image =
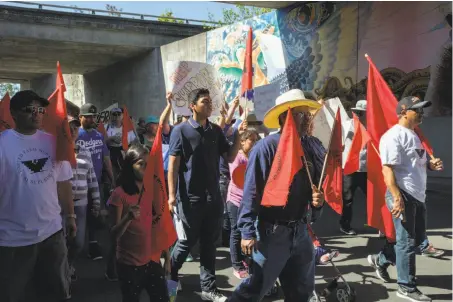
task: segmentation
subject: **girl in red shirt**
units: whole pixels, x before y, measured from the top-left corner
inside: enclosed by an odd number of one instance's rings
[[[147,149],[141,145],[132,145],[125,155],[123,168],[119,177],[119,185],[111,195],[111,216],[114,220],[114,226],[111,232],[118,242],[117,247],[117,253],[118,273],[121,284],[122,302],[139,302],[141,292],[144,288],[150,297],[150,301],[169,301],[165,272],[160,263],[160,258],[162,251],[156,251],[152,247],[151,237],[153,218],[153,211],[152,200],[139,200],[140,191],[143,185],[143,179],[149,153]],[[166,259],[165,266],[168,272],[170,261]],[[164,255],[169,255],[167,250]]]

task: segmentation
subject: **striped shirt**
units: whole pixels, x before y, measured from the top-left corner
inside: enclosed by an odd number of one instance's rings
[[[100,197],[99,188],[95,172],[94,170],[90,152],[86,149],[76,145],[75,153],[76,151],[76,158],[77,164],[75,168],[73,168],[72,189],[74,201],[74,206],[83,206],[88,204],[88,198],[90,197],[94,204],[100,204]]]

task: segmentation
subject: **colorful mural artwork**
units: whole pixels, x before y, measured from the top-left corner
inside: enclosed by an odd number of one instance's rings
[[[252,63],[254,67],[254,86],[259,86],[268,84],[269,80],[267,76],[268,70],[260,44],[260,37],[263,35],[269,35],[275,37],[280,44],[276,15],[275,11],[246,21],[214,30],[207,33],[207,63],[211,64],[218,70],[224,89],[225,98],[227,102],[231,102],[240,90],[240,84],[244,62],[245,50],[245,43],[249,26],[252,26],[254,38],[253,46]]]
[[[348,110],[357,100],[366,98],[366,78],[368,70],[368,64],[364,57],[365,52],[369,54],[398,98],[409,95],[414,95],[431,100],[434,104],[428,112],[433,116],[440,115],[451,115],[452,107],[451,77],[452,71],[451,2],[425,2],[326,2],[298,3],[283,9],[247,20],[242,23],[220,28],[207,33],[207,63],[214,65],[221,75],[226,100],[230,102],[240,88],[246,35],[248,26],[252,26],[255,35],[253,56],[255,76],[254,87],[276,82],[282,92],[294,88],[301,88],[311,99],[339,97]]]

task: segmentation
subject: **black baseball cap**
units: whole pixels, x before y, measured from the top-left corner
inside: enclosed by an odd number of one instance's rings
[[[18,110],[29,105],[32,101],[36,101],[40,102],[42,106],[46,107],[49,105],[49,101],[46,99],[41,97],[33,91],[31,90],[24,90],[18,92],[11,98],[10,103],[10,110]]]
[[[81,125],[81,124],[80,120],[76,117],[74,117],[70,115],[67,116],[69,125],[71,123],[75,123],[79,128]]]
[[[413,96],[408,96],[403,98],[398,102],[397,109],[396,108],[397,115],[400,115],[402,110],[407,110],[414,109],[423,108],[431,106],[431,102],[429,101],[422,101],[419,97]]]
[[[83,116],[93,116],[98,114],[97,107],[90,103],[85,103],[87,104],[82,105],[80,109],[80,115]]]

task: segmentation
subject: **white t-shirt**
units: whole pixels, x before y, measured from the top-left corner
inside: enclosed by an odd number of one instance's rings
[[[41,242],[62,229],[61,209],[59,204],[57,190],[57,182],[70,180],[72,176],[72,170],[69,162],[55,162],[55,137],[39,130],[34,135],[23,135],[13,130],[5,130],[0,135],[0,246],[9,246],[13,247],[31,245]]]
[[[117,137],[117,139],[119,143],[110,142],[109,145],[109,147],[122,147],[122,126],[120,127],[115,127],[111,125],[108,125],[106,128],[106,132],[108,137]],[[129,144],[136,138],[134,132],[135,131],[129,131],[128,134],[128,144]]]
[[[427,172],[427,161],[426,150],[424,149],[418,136],[414,131],[397,124],[387,131],[381,138],[379,147],[380,151],[381,161],[383,165],[392,165],[397,184],[400,188],[408,193],[421,202],[425,202],[426,196]]]

